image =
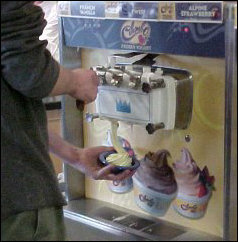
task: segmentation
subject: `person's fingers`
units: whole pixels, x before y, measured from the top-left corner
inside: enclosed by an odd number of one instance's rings
[[[94,147],[90,150],[96,154],[101,154],[99,153],[110,151],[114,151],[114,149],[111,145],[110,147],[104,146],[96,146],[98,147]]]
[[[114,181],[118,180],[116,178],[118,177],[114,174],[112,173],[108,175],[103,179],[105,180]]]
[[[121,173],[122,177],[118,177],[117,175],[114,179],[118,179],[118,178],[122,180],[130,178],[136,173],[136,170],[131,170],[133,171],[129,170],[126,170],[129,172],[122,174],[124,173]]]
[[[94,89],[96,90],[91,90],[90,94],[87,95],[89,96],[86,96],[84,100],[86,104],[88,104],[94,101],[95,101],[95,100],[97,96],[97,91],[98,93],[97,88]]]
[[[92,82],[90,82],[94,85],[98,86],[100,82],[99,77],[98,77],[96,72],[92,70],[87,70],[89,71],[88,74],[89,72],[89,77],[90,77]]]
[[[131,173],[128,175],[133,176],[136,172],[137,170],[133,170],[129,172]]]
[[[108,176],[107,175],[111,174],[113,169],[114,169],[115,166],[111,165],[107,165],[109,166],[106,166],[97,171],[93,176],[94,179],[97,180],[106,179],[104,178]]]
[[[120,181],[124,180],[130,177],[131,172],[129,171],[131,170],[127,170],[123,171],[123,172],[116,175],[115,176],[113,179],[113,180]]]

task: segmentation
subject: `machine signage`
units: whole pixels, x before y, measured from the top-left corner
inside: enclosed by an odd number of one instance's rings
[[[195,20],[199,22],[222,22],[223,11],[222,4],[223,3],[209,2],[188,2],[184,3],[176,3],[176,20],[190,21],[194,21]]]
[[[148,2],[143,1],[139,2],[133,1],[97,1],[93,2],[85,1],[71,1],[67,3],[65,1],[59,3],[58,11],[60,16],[70,17],[93,18],[103,19],[126,20],[139,20],[154,21],[158,22],[162,21],[185,22],[223,23],[223,1],[204,2],[206,1],[190,1],[186,2],[180,1],[167,1],[163,2],[147,1]],[[70,10],[66,11],[69,7],[70,2]]]
[[[168,53],[173,54],[195,56],[213,57],[224,58],[224,52],[224,25],[210,24],[201,23],[195,24],[196,23],[158,22],[127,20],[110,20],[78,18],[63,18],[63,28],[68,30],[64,32],[64,37],[67,45],[70,46],[90,48],[95,48],[121,50],[126,50],[138,52],[161,53]],[[84,35],[84,39],[80,37]]]
[[[104,18],[105,16],[105,12],[104,5],[105,7],[104,1],[99,1],[95,2],[91,1],[79,1],[81,2],[75,1],[71,1],[71,11],[72,15],[76,16],[87,17],[91,17]]]

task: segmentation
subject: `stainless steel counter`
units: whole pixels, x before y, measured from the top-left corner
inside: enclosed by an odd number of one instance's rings
[[[222,238],[207,234],[203,232],[193,230],[164,221],[148,215],[142,214],[108,203],[91,199],[82,199],[80,200],[70,201],[68,205],[64,208],[64,212],[67,232],[69,241],[222,241]]]

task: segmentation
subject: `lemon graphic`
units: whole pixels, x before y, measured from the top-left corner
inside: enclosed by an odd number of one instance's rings
[[[218,79],[214,78],[214,75],[208,74],[202,74],[197,81],[194,86],[194,112],[201,122],[208,127],[215,130],[224,130],[224,118],[225,102],[224,98],[225,88],[225,83]]]

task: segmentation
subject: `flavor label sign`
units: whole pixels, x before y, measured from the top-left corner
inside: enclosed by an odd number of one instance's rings
[[[176,20],[180,20],[193,21],[195,20],[199,22],[221,22],[223,19],[223,6],[222,2],[191,2],[187,3],[183,2],[180,2],[176,3]]]
[[[124,20],[137,20],[156,21],[158,22],[163,21],[186,22],[195,22],[218,23],[222,23],[223,19],[223,1],[205,2],[200,2],[196,1],[192,2],[167,1],[161,2],[144,1],[140,2],[128,1],[80,1],[59,1],[59,15],[64,16],[84,18],[107,19]]]
[[[106,18],[114,18],[133,19],[146,19],[157,20],[158,18],[158,3],[142,2],[136,2],[130,1],[132,2],[105,2],[106,5],[105,10],[105,14]]]
[[[158,14],[158,19],[162,21],[165,20],[175,20],[176,18],[176,13],[175,8],[176,10],[176,6],[175,2],[161,2],[159,3]]]
[[[71,11],[72,15],[82,17],[86,17],[93,18],[91,17],[104,18],[105,16],[105,6],[104,1],[99,1],[95,2],[91,1],[72,1],[70,2],[71,6]]]
[[[167,53],[181,55],[186,55],[210,57],[224,57],[224,25],[208,24],[201,23],[201,24],[188,23],[166,22],[161,23],[149,21],[123,20],[116,20],[112,19],[108,20],[100,19],[90,19],[84,18],[80,19],[76,18],[63,18],[63,25],[65,41],[67,46],[108,49],[133,51],[138,52],[161,53]]]
[[[70,2],[68,1],[58,1],[58,10],[57,8],[58,12],[58,15],[63,16],[70,16],[72,15],[71,12]]]
[[[154,20],[158,19],[158,5],[157,3],[141,2],[136,2],[130,1],[132,2],[128,2],[122,3],[120,10],[121,10],[120,13],[119,17],[121,18],[125,18],[134,19],[134,18],[139,19],[150,19]]]
[[[120,7],[120,3],[116,1],[106,1],[105,4],[105,16],[108,18],[119,18]]]

